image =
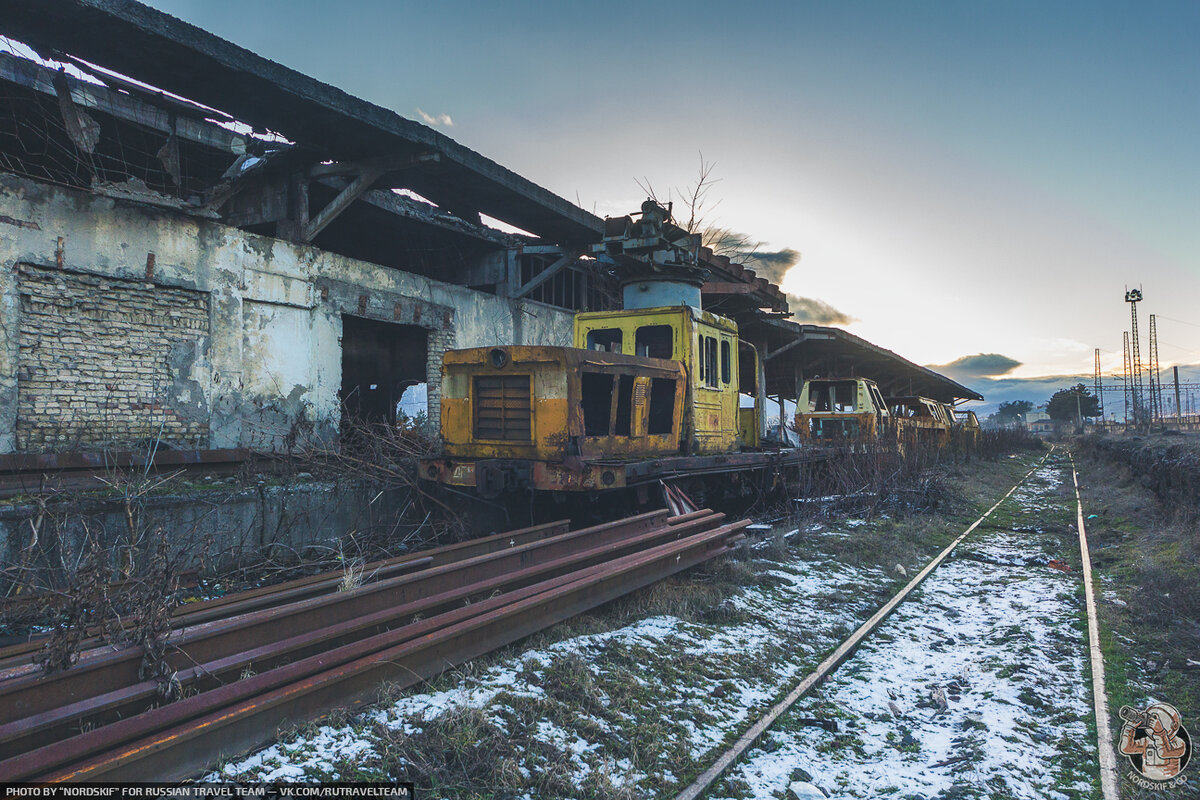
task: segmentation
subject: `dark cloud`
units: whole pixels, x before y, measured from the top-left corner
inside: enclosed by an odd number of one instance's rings
[[[1091,390],[1094,375],[1089,373],[1076,375],[1055,375],[1026,378],[982,378],[972,381],[971,387],[985,396],[986,400],[981,403],[971,403],[967,405],[983,417],[995,411],[1001,403],[1017,400],[1028,400],[1039,406],[1044,405],[1056,391],[1082,383]],[[1111,418],[1114,413],[1119,417],[1123,417],[1124,411],[1119,378],[1115,384],[1106,379],[1106,386],[1110,389],[1104,392],[1106,416]],[[1180,365],[1180,381],[1192,382],[1200,380],[1200,365]]]
[[[789,269],[797,264],[801,256],[799,252],[790,248],[773,251],[760,250],[764,243],[755,240],[749,235],[727,229],[717,228],[708,228],[703,235],[703,243],[718,255],[722,255],[755,271],[761,276],[777,284],[781,282]]]
[[[998,353],[982,353],[973,355],[964,356],[944,365],[936,365],[932,368],[956,374],[977,377],[991,377],[1004,375],[1021,366],[1021,362]]]
[[[777,285],[781,284],[787,272],[799,262],[802,253],[791,248],[769,251],[760,249],[764,243],[755,240],[746,234],[722,228],[708,228],[703,235],[703,243],[718,255],[722,255],[755,271],[758,276],[766,279]],[[856,319],[819,299],[801,297],[788,294],[787,300],[795,322],[828,325],[848,325]]]
[[[789,309],[794,315],[792,319],[797,322],[825,325],[847,325],[855,321],[854,318],[819,299],[799,297],[789,294],[787,298]]]
[[[760,276],[774,283],[779,284],[790,269],[797,264],[800,258],[800,252],[790,248],[786,248],[778,251],[768,251],[740,252],[735,260],[752,269]]]

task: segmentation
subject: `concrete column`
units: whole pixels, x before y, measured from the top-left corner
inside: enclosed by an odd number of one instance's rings
[[[240,277],[227,270],[222,270],[222,279],[214,283],[210,296],[210,324],[209,361],[211,365],[211,401],[210,448],[235,448],[243,445],[242,426],[242,386],[244,326]]]

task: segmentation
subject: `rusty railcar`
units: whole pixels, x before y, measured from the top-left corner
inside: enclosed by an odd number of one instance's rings
[[[517,346],[455,350],[445,354],[442,406],[443,457],[422,462],[423,477],[443,483],[477,489],[485,496],[527,486],[573,490],[595,490],[624,486],[624,471],[612,470],[611,460],[679,453],[687,375],[681,364],[671,360],[561,347]]]
[[[949,443],[952,427],[952,415],[942,403],[926,397],[914,396],[899,396],[886,398],[892,425],[897,440],[902,448],[914,444],[920,444],[943,447]]]
[[[889,431],[890,411],[876,383],[866,378],[830,378],[826,379],[811,379],[805,382],[797,403],[796,429],[802,443],[843,446],[874,444],[885,438]]]

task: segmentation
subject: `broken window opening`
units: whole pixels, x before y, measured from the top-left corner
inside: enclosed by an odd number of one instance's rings
[[[647,435],[664,435],[671,434],[673,430],[674,408],[676,389],[676,383],[675,379],[652,378],[649,397],[649,408],[647,414]]]
[[[396,409],[397,420],[402,423],[408,421],[420,424],[428,419],[428,384],[423,381],[420,382],[412,382],[404,388]]]
[[[581,376],[581,403],[583,414],[585,436],[607,436],[610,428],[613,390],[613,376],[599,373],[583,372]]]
[[[622,353],[622,330],[614,328],[609,329],[598,329],[590,330],[587,335],[587,350]]]
[[[857,403],[857,384],[854,380],[840,382],[815,382],[809,385],[809,412],[833,412],[846,413],[855,411]]]
[[[831,388],[833,392],[833,411],[841,413],[849,413],[857,411],[857,383],[852,381],[834,383]]]
[[[757,396],[757,362],[754,349],[744,342],[739,342],[738,387],[740,392],[755,397]]]
[[[721,382],[725,385],[729,385],[731,380],[731,354],[730,341],[723,339],[720,344],[721,374]]]
[[[615,423],[613,427],[613,435],[631,437],[632,407],[634,380],[632,375],[620,375],[617,393],[617,401]]]
[[[664,359],[672,359],[674,355],[673,340],[673,328],[668,325],[652,325],[639,327],[636,332],[635,339],[635,355]]]
[[[342,350],[342,382],[339,396],[343,409],[343,424],[353,421],[396,423],[406,390],[427,383],[426,366],[428,330],[417,326],[396,324],[343,315]]]

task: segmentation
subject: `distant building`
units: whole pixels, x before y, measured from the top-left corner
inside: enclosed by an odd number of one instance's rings
[[[1026,420],[1028,429],[1033,435],[1049,435],[1055,432],[1055,424],[1046,414],[1041,414],[1041,418],[1031,421]]]

